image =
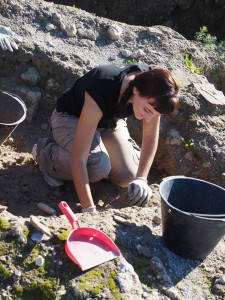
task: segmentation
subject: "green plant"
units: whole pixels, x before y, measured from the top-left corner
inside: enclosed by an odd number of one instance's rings
[[[193,62],[191,58],[190,60],[188,54],[185,54],[185,60],[186,66],[190,68],[194,73],[199,74],[201,73],[202,69],[201,67],[196,67]]]
[[[208,32],[208,28],[206,26],[202,26],[201,28],[200,26],[200,31],[195,33],[195,39],[198,41],[204,43],[202,44],[211,45],[216,45],[218,44],[217,39],[217,37],[212,35],[209,33]]]
[[[138,59],[130,58],[124,61],[125,64],[130,64],[135,62],[139,62],[139,60]]]
[[[225,41],[221,41],[219,44],[219,47],[224,49],[225,47]]]
[[[75,4],[74,6],[73,4],[72,9],[74,11],[76,11],[78,9]]]
[[[199,115],[196,113],[194,113],[190,115],[189,120],[192,121],[196,121],[200,119]]]
[[[184,146],[186,147],[195,146],[195,143],[193,139],[191,139],[189,140],[184,142]]]

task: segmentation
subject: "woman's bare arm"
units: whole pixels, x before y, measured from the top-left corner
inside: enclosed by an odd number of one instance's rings
[[[82,208],[87,208],[94,205],[94,204],[89,184],[89,181],[87,169],[87,161],[90,149],[92,142],[98,123],[102,116],[102,112],[96,103],[91,97],[88,93],[85,93],[85,99],[84,104],[79,120],[75,134],[73,146],[72,151],[72,159],[71,164],[73,180]]]
[[[158,145],[159,134],[160,122],[160,115],[157,115],[152,117],[151,121],[148,123],[145,121],[143,121],[143,130],[142,141],[141,152],[138,170],[136,176],[141,177],[147,178],[150,169],[154,159]]]

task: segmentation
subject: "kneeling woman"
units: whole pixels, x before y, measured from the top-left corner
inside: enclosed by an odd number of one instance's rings
[[[83,212],[92,212],[96,211],[90,188],[89,182],[95,182],[107,177],[122,187],[128,187],[129,205],[145,206],[153,194],[146,180],[157,149],[159,133],[160,119],[161,115],[172,113],[178,107],[179,101],[178,95],[179,85],[170,71],[162,69],[151,69],[148,65],[134,63],[123,67],[113,65],[105,65],[94,68],[76,81],[72,88],[59,97],[56,107],[51,117],[52,138],[42,138],[37,141],[32,152],[46,181],[52,186],[59,186],[63,184],[63,180],[73,180]],[[143,122],[142,144],[140,149],[131,138],[127,127],[126,118],[132,115]]]

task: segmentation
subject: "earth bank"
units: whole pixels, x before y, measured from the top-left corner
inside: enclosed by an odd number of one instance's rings
[[[1,22],[23,37],[23,41],[18,50],[12,53],[0,51],[0,88],[17,94],[25,101],[27,108],[27,118],[13,133],[11,137],[0,148],[0,177],[1,187],[0,204],[9,208],[1,213],[1,277],[1,296],[6,299],[55,299],[116,299],[223,299],[225,294],[223,281],[224,271],[224,237],[217,247],[204,261],[183,259],[170,252],[161,241],[160,198],[158,191],[158,185],[164,176],[181,174],[211,181],[224,187],[224,123],[225,119],[224,105],[212,103],[209,98],[197,89],[202,80],[210,81],[220,90],[224,90],[224,62],[218,49],[206,48],[202,45],[185,39],[182,35],[165,26],[144,27],[140,26],[132,26],[92,15],[84,11],[40,1],[10,1],[1,1]],[[92,185],[93,194],[99,211],[96,215],[79,213],[79,207],[76,193],[71,182],[67,182],[63,188],[51,189],[42,178],[37,165],[33,161],[31,150],[38,137],[49,135],[49,117],[59,94],[70,86],[82,74],[96,65],[104,63],[124,63],[131,59],[171,69],[182,83],[182,106],[173,117],[163,118],[160,134],[159,149],[152,169],[149,175],[149,182],[154,192],[152,204],[147,208],[126,208],[127,204],[124,190],[105,180]],[[66,201],[77,214],[82,226],[96,227],[110,236],[120,248],[123,258],[112,261],[87,272],[83,272],[66,257],[63,247],[65,237],[70,229],[68,222],[60,213],[57,205],[62,199]],[[53,234],[52,240],[39,242],[33,240],[33,234],[39,233],[30,223],[30,215],[36,216],[48,226]],[[186,52],[196,65],[202,67],[202,75],[197,75],[186,66],[184,58]],[[132,118],[128,123],[133,136],[140,143],[140,124]],[[57,217],[49,216],[36,206],[41,202],[47,204],[55,210]],[[39,255],[45,259],[45,264],[38,266],[35,262]],[[109,26],[114,26],[114,36],[109,35]],[[125,57],[123,50],[130,51],[131,56]],[[194,140],[194,145],[190,145],[189,140]],[[112,209],[104,210],[105,206]]]

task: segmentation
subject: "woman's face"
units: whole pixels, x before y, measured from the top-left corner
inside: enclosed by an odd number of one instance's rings
[[[148,123],[150,122],[152,118],[160,115],[161,114],[154,109],[155,98],[148,98],[141,96],[140,95],[139,90],[135,87],[134,86],[133,93],[133,94],[129,102],[132,103],[134,113],[135,117],[139,120],[144,120]]]

